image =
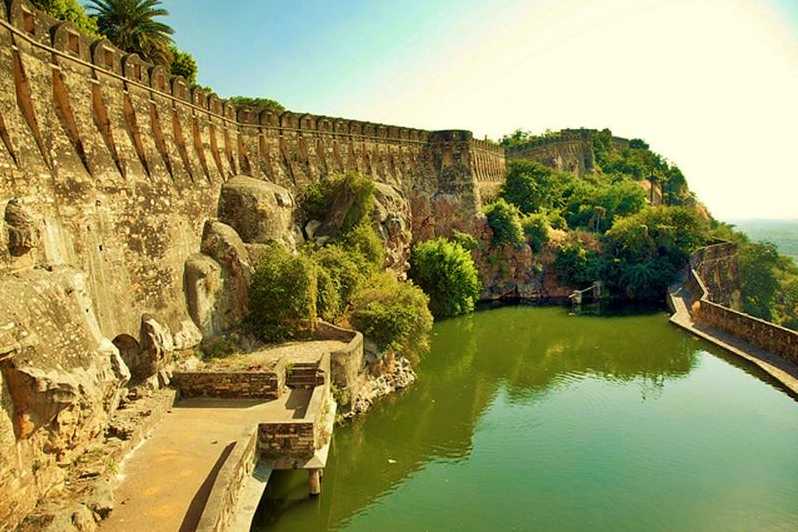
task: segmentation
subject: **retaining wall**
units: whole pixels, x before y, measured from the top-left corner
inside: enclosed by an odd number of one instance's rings
[[[213,485],[196,530],[200,532],[225,532],[230,530],[230,525],[234,519],[241,490],[246,484],[246,478],[251,475],[257,463],[258,458],[257,447],[257,428],[249,429],[236,443],[218,473]]]
[[[172,383],[180,392],[182,397],[205,397],[224,398],[275,399],[279,397],[284,386],[285,376],[280,372],[175,372],[172,378]]]
[[[716,283],[714,293],[725,299],[725,293],[732,287],[727,284],[728,279],[716,274],[724,270],[736,272],[736,245],[729,243],[720,243],[701,249],[691,257],[691,266],[684,284],[693,296],[692,318],[697,324],[711,326],[733,335],[755,346],[798,364],[798,332],[749,315],[735,310],[713,300],[714,296],[701,272],[709,272],[711,281]],[[728,266],[728,262],[734,262],[734,268]]]

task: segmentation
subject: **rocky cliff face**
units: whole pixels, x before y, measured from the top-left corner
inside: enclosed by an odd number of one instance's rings
[[[492,232],[485,219],[480,217],[476,222],[478,229],[477,233],[479,246],[471,252],[480,273],[483,290],[480,299],[488,301],[522,299],[532,301],[565,301],[574,288],[565,285],[558,279],[554,269],[554,261],[556,257],[558,244],[553,240],[536,254],[527,243],[518,246],[506,245],[496,246],[491,243]]]

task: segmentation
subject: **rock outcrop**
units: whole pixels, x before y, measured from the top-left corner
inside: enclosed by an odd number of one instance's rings
[[[229,180],[223,185],[219,201],[219,219],[234,228],[243,241],[250,243],[267,243],[271,241],[280,242],[293,249],[297,243],[301,243],[301,232],[297,229],[294,217],[295,202],[291,194],[287,189],[275,184],[245,176],[238,176]]]

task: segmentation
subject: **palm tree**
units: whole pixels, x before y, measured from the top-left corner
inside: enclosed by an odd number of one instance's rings
[[[169,65],[173,59],[170,48],[174,31],[170,26],[156,20],[157,17],[168,16],[168,11],[161,7],[161,0],[89,0],[88,8],[97,19],[99,31],[118,47],[129,52],[135,52],[145,59],[156,64]]]

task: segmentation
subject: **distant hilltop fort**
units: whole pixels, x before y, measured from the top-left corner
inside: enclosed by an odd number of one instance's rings
[[[596,169],[593,147],[593,138],[599,133],[597,129],[566,129],[531,139],[522,146],[508,150],[507,155],[509,159],[523,159],[534,160],[556,169],[573,173],[580,176],[592,172]],[[621,150],[629,147],[629,140],[621,137],[612,136],[611,141],[613,148]]]

